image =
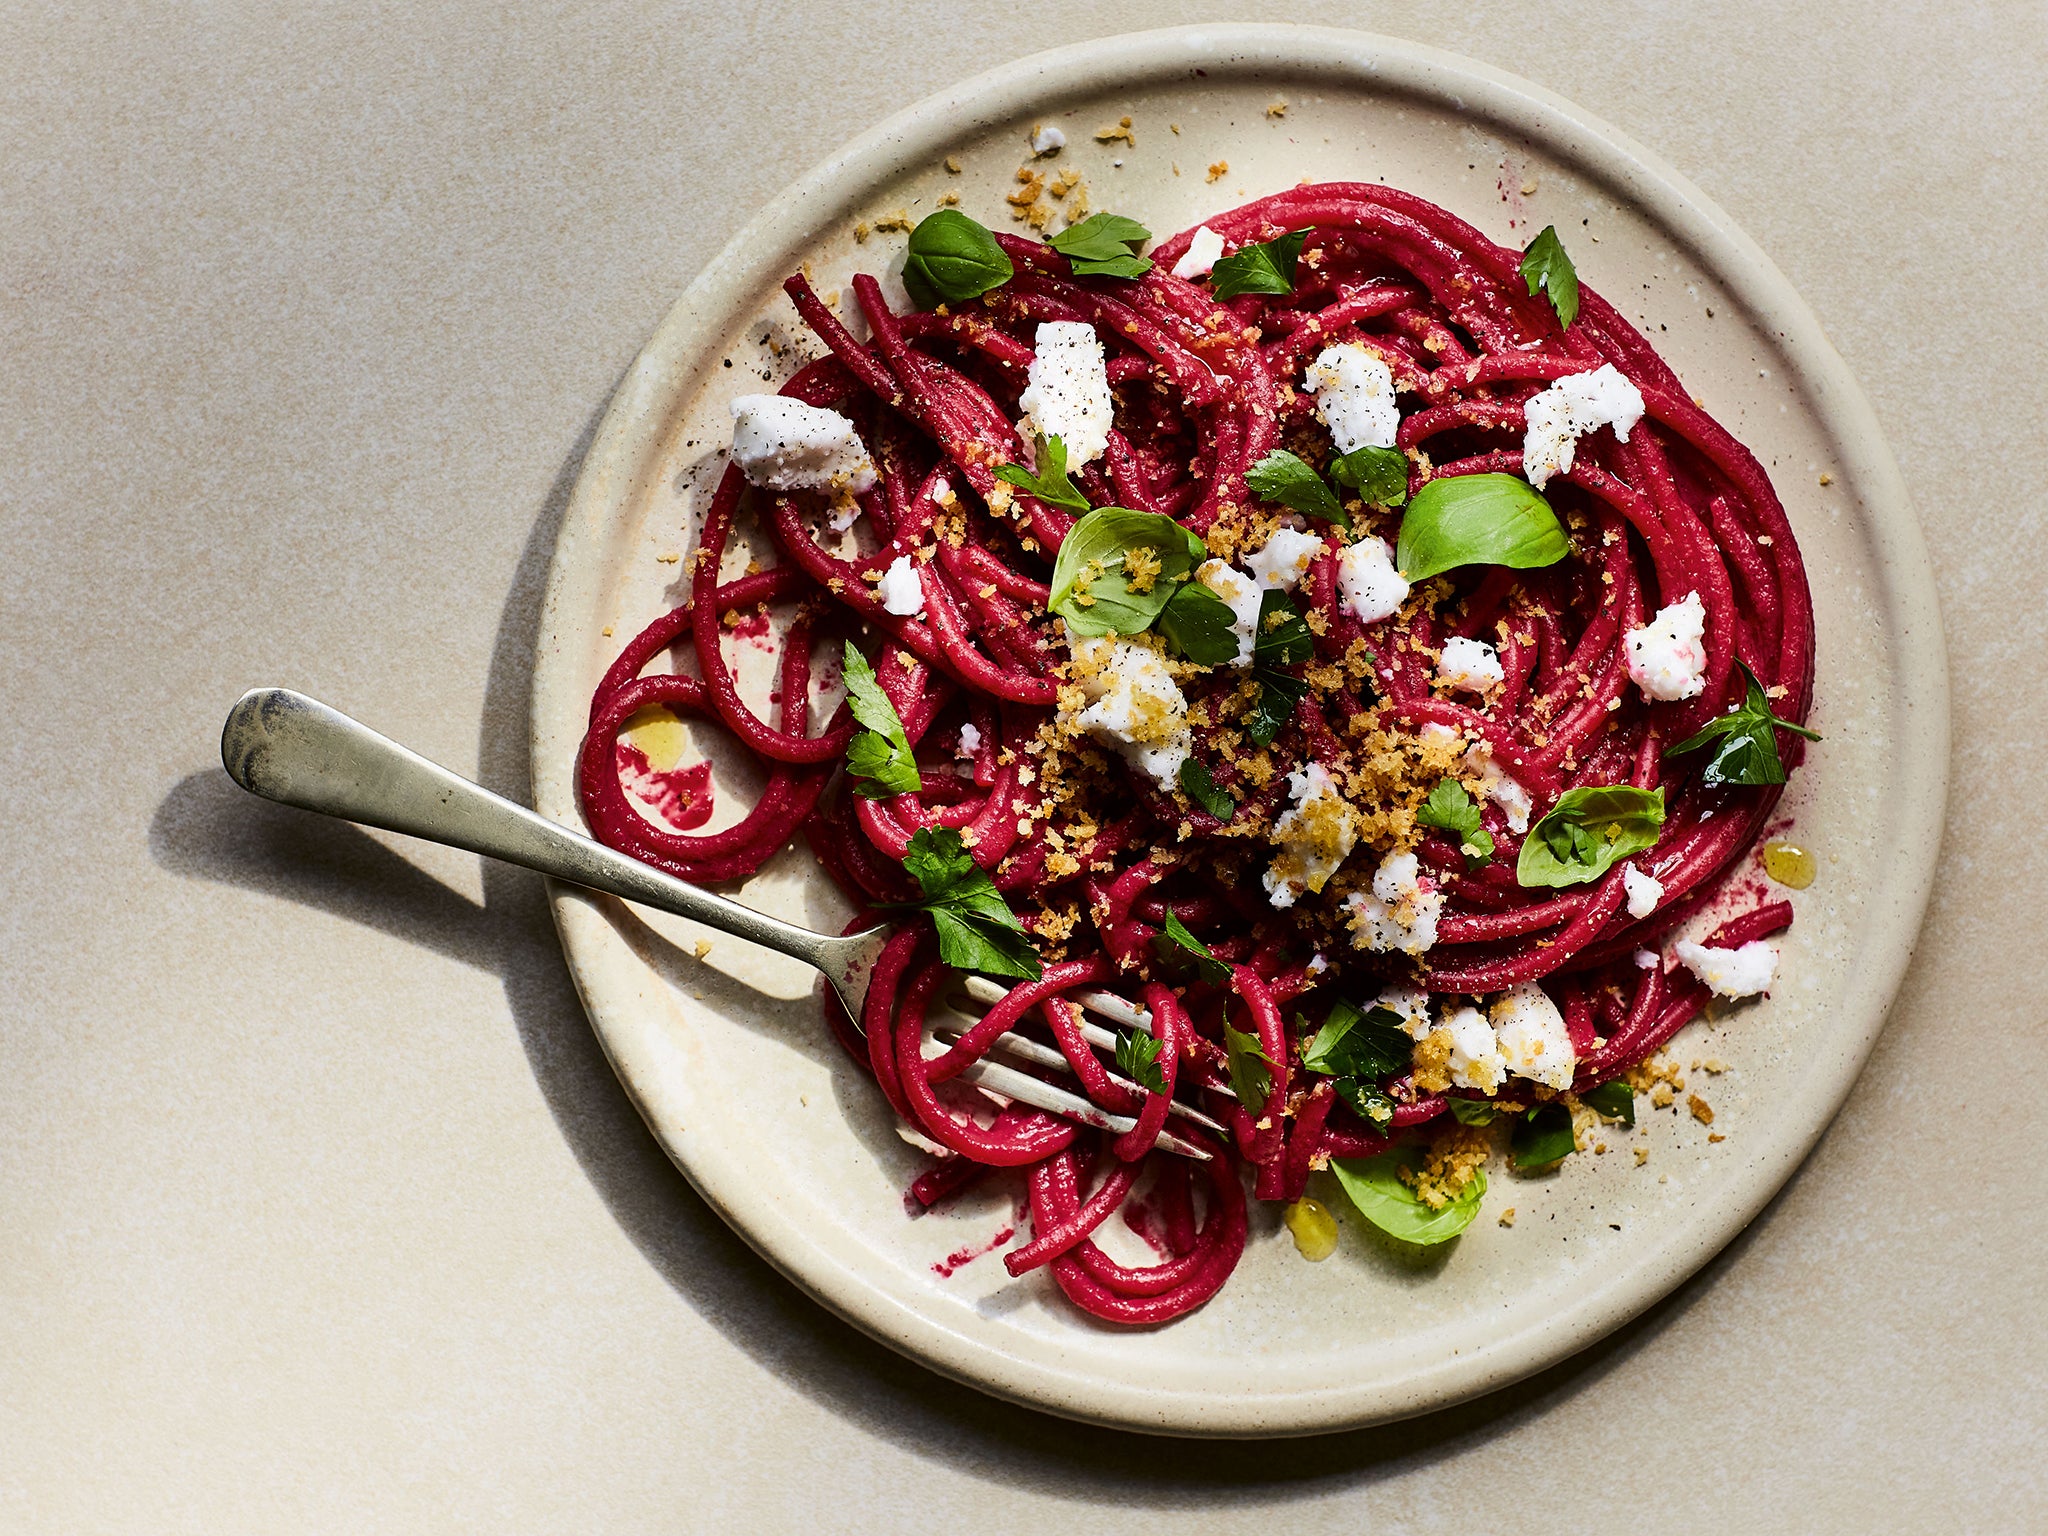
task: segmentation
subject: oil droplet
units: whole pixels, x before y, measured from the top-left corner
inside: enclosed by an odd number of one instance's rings
[[[622,739],[638,748],[647,758],[649,767],[658,772],[668,772],[678,767],[689,740],[688,729],[684,721],[667,709],[657,705],[639,710],[627,721],[620,734]]]
[[[1762,850],[1762,861],[1766,874],[1774,881],[1791,889],[1802,890],[1810,886],[1816,877],[1817,861],[1811,852],[1789,841],[1772,840],[1765,843]]]
[[[1338,1229],[1335,1217],[1320,1201],[1306,1197],[1288,1206],[1284,1214],[1284,1220],[1292,1235],[1298,1252],[1310,1262],[1319,1262],[1330,1256],[1337,1246]]]

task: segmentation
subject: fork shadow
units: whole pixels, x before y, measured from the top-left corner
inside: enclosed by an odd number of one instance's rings
[[[1632,1323],[1546,1372],[1464,1404],[1380,1428],[1284,1441],[1177,1441],[1076,1423],[999,1400],[938,1375],[846,1325],[777,1273],[716,1216],[663,1153],[618,1083],[588,1025],[562,957],[540,877],[484,860],[481,903],[453,890],[365,831],[247,797],[215,769],[186,777],[159,805],[148,833],[153,858],[172,873],[262,890],[348,918],[498,974],[537,1083],[565,1140],[618,1223],[678,1296],[777,1379],[904,1450],[1003,1484],[1100,1492],[1162,1509],[1273,1500],[1374,1484],[1494,1430],[1506,1430],[1589,1388],[1655,1340],[1747,1246],[1747,1232],[1691,1281]],[[531,664],[548,564],[573,483],[597,425],[592,417],[533,524],[502,613],[487,677],[479,753],[480,781],[520,803],[531,803],[527,731]]]

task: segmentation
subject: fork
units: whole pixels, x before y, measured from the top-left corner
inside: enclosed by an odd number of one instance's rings
[[[825,935],[778,919],[665,873],[538,815],[430,761],[322,702],[284,688],[262,688],[245,693],[226,717],[221,746],[225,770],[242,789],[283,804],[452,846],[688,919],[800,960],[822,973],[858,1029],[875,962],[894,929],[883,924],[843,936]],[[1016,1067],[983,1058],[960,1072],[960,1078],[1001,1099],[1018,1101],[1067,1119],[1123,1135],[1136,1122]],[[1151,1015],[1110,993],[1082,990],[1070,1000],[1124,1027],[1150,1030]],[[1064,1054],[1025,1036],[1006,1031],[992,1045],[1013,1060],[1070,1074]],[[1210,1152],[1168,1129],[1154,1141],[1159,1150],[1206,1161]],[[969,977],[962,990],[982,1004],[1000,1001],[1005,989],[983,977]],[[1169,1116],[1220,1133],[1218,1122],[1176,1099]],[[1117,1036],[1088,1022],[1082,1032],[1092,1046],[1114,1050]],[[1138,1093],[1144,1090],[1111,1072],[1112,1079]]]

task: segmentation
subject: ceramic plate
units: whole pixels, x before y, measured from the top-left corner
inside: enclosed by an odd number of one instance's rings
[[[621,386],[585,463],[554,559],[534,677],[534,784],[544,814],[578,823],[571,771],[593,687],[626,638],[681,596],[693,522],[721,470],[730,395],[777,386],[793,367],[800,326],[777,285],[805,265],[822,292],[900,265],[903,236],[880,225],[931,211],[946,192],[990,226],[1014,228],[1006,205],[1034,123],[1060,124],[1094,201],[1164,232],[1305,179],[1381,180],[1436,201],[1512,246],[1549,223],[1564,231],[1582,276],[1646,331],[1685,383],[1768,466],[1802,543],[1819,612],[1815,726],[1824,732],[1781,812],[1819,857],[1819,879],[1802,893],[1773,996],[1693,1026],[1672,1047],[1679,1061],[1719,1057],[1729,1070],[1693,1083],[1714,1108],[1713,1131],[1681,1111],[1648,1114],[1649,1134],[1539,1178],[1497,1171],[1480,1220],[1461,1240],[1413,1258],[1348,1216],[1338,1253],[1319,1265],[1300,1259],[1271,1209],[1258,1213],[1245,1260],[1218,1299],[1184,1321],[1142,1332],[1102,1327],[1066,1305],[1044,1273],[1013,1283],[989,1250],[1016,1218],[1007,1186],[911,1221],[902,1195],[925,1159],[899,1138],[880,1096],[822,1031],[809,972],[725,939],[699,960],[691,927],[563,888],[553,898],[567,958],[609,1059],[655,1134],[706,1199],[770,1262],[846,1320],[938,1370],[999,1395],[1077,1418],[1190,1435],[1294,1435],[1408,1416],[1495,1388],[1556,1362],[1654,1303],[1729,1241],[1781,1186],[1835,1113],[1873,1042],[1908,957],[1930,884],[1944,803],[1947,705],[1938,618],[1920,534],[1869,409],[1817,323],[1765,257],[1692,186],[1604,124],[1531,84],[1435,50],[1356,33],[1267,26],[1177,29],[1076,46],[1018,62],[934,96],[852,143],[783,192],[692,282]],[[798,847],[746,884],[740,899],[817,927],[842,923],[846,904]],[[719,826],[753,789],[745,770],[719,760]],[[1136,144],[1097,143],[1094,131],[1128,116]]]

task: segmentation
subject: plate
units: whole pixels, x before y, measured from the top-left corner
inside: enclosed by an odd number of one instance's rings
[[[827,1308],[931,1368],[1009,1399],[1075,1418],[1176,1434],[1248,1436],[1314,1433],[1412,1415],[1502,1386],[1556,1362],[1651,1306],[1730,1240],[1784,1183],[1836,1112],[1876,1037],[1909,955],[1931,882],[1945,798],[1946,682],[1936,604],[1919,530],[1867,404],[1811,314],[1759,250],[1692,186],[1609,127],[1534,85],[1431,48],[1363,34],[1286,26],[1190,27],[1074,46],[1013,63],[934,96],[853,142],[775,198],[691,284],[620,386],[584,464],[552,565],[534,671],[534,785],[542,813],[577,825],[572,766],[594,686],[622,642],[682,594],[690,524],[721,470],[730,395],[779,385],[802,330],[778,283],[806,264],[821,292],[901,263],[896,217],[920,218],[949,193],[983,222],[1003,228],[1034,123],[1059,124],[1093,201],[1165,232],[1303,179],[1383,180],[1438,202],[1510,245],[1553,223],[1565,232],[1582,277],[1647,332],[1692,391],[1768,466],[1800,538],[1818,605],[1817,747],[1780,811],[1819,857],[1819,880],[1799,894],[1774,995],[1688,1028],[1671,1054],[1727,1064],[1692,1085],[1714,1108],[1713,1131],[1682,1110],[1650,1114],[1642,1166],[1624,1145],[1539,1178],[1497,1172],[1480,1221],[1459,1241],[1414,1257],[1348,1215],[1337,1255],[1307,1264],[1266,1209],[1228,1287],[1198,1314],[1155,1330],[1099,1326],[1067,1305],[1044,1274],[1012,1283],[989,1249],[1016,1217],[1007,1189],[993,1187],[938,1213],[908,1220],[902,1195],[924,1158],[899,1138],[880,1096],[823,1032],[808,971],[724,939],[698,958],[696,929],[565,888],[552,895],[566,957],[604,1049],[648,1125],[696,1188],[755,1249]],[[847,907],[801,849],[788,849],[746,885],[740,899],[815,926],[842,922]],[[747,792],[744,773],[722,763],[717,788],[727,818]],[[1095,138],[1128,116],[1135,143]]]

